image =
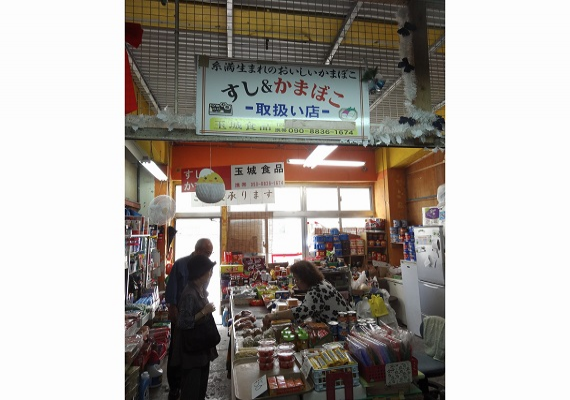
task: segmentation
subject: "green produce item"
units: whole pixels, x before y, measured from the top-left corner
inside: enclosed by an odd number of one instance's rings
[[[295,334],[288,328],[286,328],[282,331],[281,336],[282,340],[289,342],[294,341],[295,339]]]
[[[298,328],[297,331],[297,335],[300,340],[307,340],[309,336],[308,337],[308,333],[302,328]]]

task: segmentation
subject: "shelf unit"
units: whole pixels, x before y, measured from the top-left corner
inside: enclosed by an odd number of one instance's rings
[[[371,264],[376,265],[376,262],[388,263],[387,244],[386,234],[384,230],[365,230],[365,239],[366,256],[367,264]]]
[[[152,279],[152,273],[158,266],[155,268],[152,255],[154,249],[156,249],[157,240],[157,236],[152,236],[149,234],[127,234],[125,237],[125,302],[128,302],[129,296],[129,287],[132,281],[139,282],[136,295],[134,295],[133,301],[136,301],[145,290],[150,288],[150,284]]]
[[[244,274],[244,264],[221,264],[220,267],[220,312],[224,311],[223,310],[223,306],[229,305],[229,300],[230,296],[229,292],[231,285],[231,281],[240,276]]]

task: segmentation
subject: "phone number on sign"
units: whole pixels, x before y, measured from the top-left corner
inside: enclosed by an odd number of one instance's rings
[[[309,128],[308,133],[312,134],[331,135],[354,135],[357,133],[356,132],[352,130],[330,129],[310,129]]]
[[[298,128],[276,128],[275,131],[277,133],[284,133],[307,134],[332,135],[359,135],[355,130],[347,129],[320,129]]]

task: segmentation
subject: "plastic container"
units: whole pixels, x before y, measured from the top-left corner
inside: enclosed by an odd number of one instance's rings
[[[290,351],[294,351],[294,343],[282,343],[277,346],[277,351],[279,352]]]
[[[281,344],[291,345],[290,346],[293,351],[297,351],[296,344],[296,336],[294,332],[289,329],[287,329],[282,332],[281,340]]]
[[[282,351],[277,351],[277,357],[279,361],[279,364],[280,368],[287,369],[293,368],[293,367],[295,363],[294,355],[294,351],[290,350],[280,350]]]
[[[161,386],[162,385],[162,381],[163,371],[160,367],[159,364],[154,364],[147,367],[148,372],[151,379],[150,386],[148,387],[152,388],[156,388]]]
[[[257,347],[261,347],[276,346],[277,343],[275,339],[267,338],[268,339],[263,339],[259,340],[259,346]]]
[[[321,346],[325,349],[328,350],[332,350],[336,348],[342,348],[344,347],[343,343],[337,342],[328,342],[330,343],[325,343]]]
[[[275,358],[274,355],[276,353],[266,354],[268,353],[262,354],[258,353],[257,352],[258,360],[260,364],[273,363]]]
[[[273,356],[275,351],[275,347],[273,346],[265,346],[261,347],[262,346],[258,347],[258,357],[266,357]]]
[[[274,366],[274,361],[268,362],[262,362],[259,360],[257,360],[258,366],[259,366],[259,370],[265,371],[268,370],[272,370]]]
[[[140,378],[139,387],[139,400],[149,400],[150,398],[150,387],[151,379],[149,373],[149,372],[146,371],[141,374]]]
[[[304,329],[299,327],[297,330],[296,351],[301,351],[308,348],[309,346],[309,338],[308,333]]]
[[[228,321],[230,317],[229,312],[229,311],[228,307],[225,307],[223,312],[222,319],[222,324],[224,327],[228,327]]]

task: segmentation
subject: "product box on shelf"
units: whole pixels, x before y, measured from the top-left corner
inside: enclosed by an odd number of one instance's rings
[[[300,392],[304,390],[305,386],[301,376],[301,374],[293,374],[287,377],[283,375],[271,376],[267,377],[267,382],[270,396],[280,396],[282,395]]]
[[[223,273],[243,273],[244,271],[244,266],[241,264],[228,264],[224,265],[220,265],[220,272]]]
[[[312,377],[315,388],[314,391],[325,391],[326,389],[327,376],[334,372],[350,372],[352,376],[352,386],[356,386],[360,385],[359,376],[359,367],[357,362],[349,355],[346,355],[350,358],[351,362],[350,364],[343,365],[335,367],[331,367],[326,369],[312,370]],[[335,382],[335,389],[344,388],[344,382],[338,378]]]
[[[154,321],[167,321],[169,320],[168,311],[164,311],[156,311],[154,318]]]
[[[329,327],[326,323],[308,322],[306,328],[309,338],[309,347],[317,347],[330,342],[334,340],[330,332]]]
[[[261,270],[265,270],[266,268],[265,257],[263,256],[245,256],[247,257],[243,257],[242,262],[245,271]]]
[[[134,362],[138,356],[144,344],[142,335],[138,335],[129,336],[125,337],[125,365],[139,365]]]
[[[411,374],[408,379],[403,379],[408,382],[411,382],[413,377],[418,375],[418,362],[416,358],[412,357],[410,361],[404,361],[382,365],[366,366],[358,361],[358,369],[362,377],[368,382],[379,382],[386,381],[386,370],[387,366],[395,367],[397,366],[404,370],[411,369]],[[396,383],[406,383],[403,381],[399,382],[393,382]],[[405,376],[405,374],[398,374],[401,376]]]
[[[422,207],[422,225],[427,226],[439,225],[443,225],[445,218],[445,210],[442,214],[442,207],[433,206],[431,207]]]
[[[128,235],[141,235],[149,233],[149,221],[143,216],[125,216],[125,233]]]

